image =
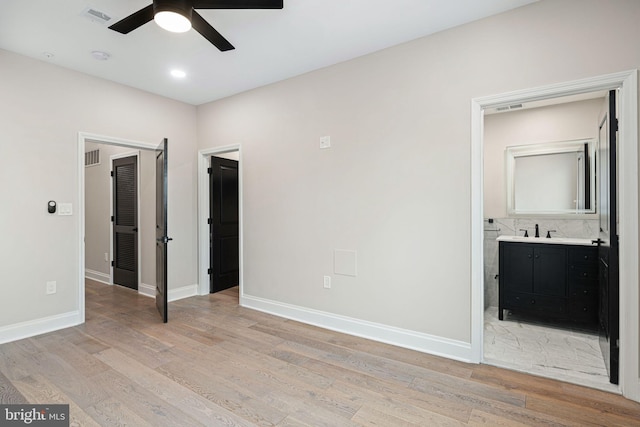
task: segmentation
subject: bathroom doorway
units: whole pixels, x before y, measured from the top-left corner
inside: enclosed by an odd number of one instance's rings
[[[484,252],[484,231],[486,224],[484,220],[484,191],[483,137],[484,115],[488,109],[604,90],[619,89],[619,138],[618,143],[619,191],[619,210],[620,250],[619,254],[620,268],[620,316],[626,320],[620,323],[620,386],[618,390],[631,399],[640,401],[639,350],[638,324],[639,318],[637,302],[639,275],[636,267],[639,251],[637,235],[638,229],[638,181],[624,178],[636,176],[638,169],[637,157],[638,153],[637,70],[627,71],[541,87],[477,98],[471,100],[472,152],[472,332],[471,342],[473,360],[486,363],[484,353]]]
[[[589,315],[580,317],[569,313],[570,300],[563,297],[568,293],[565,276],[558,279],[564,285],[549,302],[554,310],[566,310],[565,319],[551,318],[551,312],[540,312],[541,296],[536,297],[537,305],[533,306],[534,296],[526,292],[521,295],[531,299],[521,310],[503,310],[503,317],[498,312],[500,265],[497,238],[501,236],[527,236],[543,239],[547,237],[584,239],[586,244],[598,239],[599,212],[592,208],[599,176],[595,170],[599,117],[607,91],[596,91],[578,95],[550,99],[540,102],[518,103],[486,110],[484,120],[484,282],[484,359],[486,363],[616,392],[617,387],[610,385],[606,367],[599,345],[599,327],[597,317],[597,258],[593,257],[593,266],[586,265],[584,274],[590,274],[593,286],[584,288],[591,298],[578,301]],[[566,274],[565,261],[558,271],[560,276]],[[564,255],[564,247],[559,251]]]

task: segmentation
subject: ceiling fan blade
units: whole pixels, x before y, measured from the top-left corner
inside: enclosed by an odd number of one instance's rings
[[[154,18],[153,5],[150,5],[126,17],[112,25],[108,28],[121,33],[126,34],[134,30],[150,21]]]
[[[193,5],[194,9],[283,9],[283,0],[194,0]]]
[[[194,10],[192,13],[192,27],[214,45],[221,51],[226,51],[235,49],[228,41]]]

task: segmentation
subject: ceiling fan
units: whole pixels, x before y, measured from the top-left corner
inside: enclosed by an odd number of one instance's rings
[[[283,0],[154,0],[152,4],[132,14],[109,27],[109,28],[125,35],[153,19],[161,27],[172,32],[185,32],[192,28],[197,31],[221,51],[227,51],[235,48],[199,14],[194,9],[283,9]]]

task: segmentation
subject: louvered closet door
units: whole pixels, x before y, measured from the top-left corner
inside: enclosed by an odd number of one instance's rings
[[[138,289],[138,242],[137,233],[138,229],[137,218],[137,156],[130,157],[113,160],[113,235],[114,257],[113,263],[114,271],[114,283],[134,289]]]

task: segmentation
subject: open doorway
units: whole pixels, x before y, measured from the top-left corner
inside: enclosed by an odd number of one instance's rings
[[[640,383],[638,365],[639,356],[638,313],[638,273],[637,269],[638,247],[638,183],[636,178],[638,170],[637,152],[638,132],[637,97],[637,70],[629,71],[543,87],[474,99],[471,103],[472,111],[472,340],[473,361],[484,362],[483,344],[484,332],[484,230],[486,225],[484,221],[483,182],[484,169],[483,160],[483,137],[484,115],[487,109],[598,91],[619,89],[620,104],[619,157],[619,187],[620,285],[620,320],[620,356],[620,391],[629,399],[640,400]]]
[[[599,284],[597,246],[602,196],[595,197],[603,176],[595,167],[604,163],[603,141],[599,139],[598,126],[608,91],[598,91],[485,110],[484,123],[484,359],[485,363],[615,392],[619,389],[608,380],[617,381],[617,366],[611,371],[599,346],[601,327],[598,310]]]
[[[243,234],[242,211],[242,160],[240,145],[233,145],[199,151],[198,213],[199,237],[199,294],[204,295],[237,286],[240,301],[243,294],[243,270],[242,255],[243,249],[242,238]],[[229,197],[225,197],[226,209],[221,213],[221,200],[215,197],[222,197],[225,191]]]
[[[100,163],[85,167],[85,277],[107,284],[125,286],[148,296],[155,296],[155,262],[151,256],[155,251],[154,237],[155,233],[154,217],[155,213],[155,157],[153,151],[143,150],[133,150],[129,147],[90,141],[85,144],[85,152],[92,152],[101,158]]]
[[[139,294],[155,298],[157,303],[160,295],[161,304],[157,304],[162,318],[166,322],[167,291],[166,280],[166,245],[170,239],[166,235],[166,189],[167,183],[166,164],[166,138],[160,146],[152,144],[84,133],[80,133],[78,138],[80,221],[80,262],[79,281],[81,285],[79,295],[81,318],[85,319],[85,278],[98,281],[110,285],[114,285],[114,246],[114,227],[110,217],[114,214],[111,208],[113,197],[113,189],[111,173],[112,161],[126,157],[135,157],[137,176],[135,180],[139,190],[135,208],[137,227],[132,227],[132,233],[140,250],[139,262],[134,266],[137,270],[133,280]],[[87,150],[103,157],[105,173],[99,174],[97,170],[87,173],[85,165],[85,154]],[[162,247],[162,262],[158,262],[158,246]],[[93,180],[91,175],[102,175]],[[161,236],[157,238],[159,229]],[[101,150],[102,154],[94,153]]]

